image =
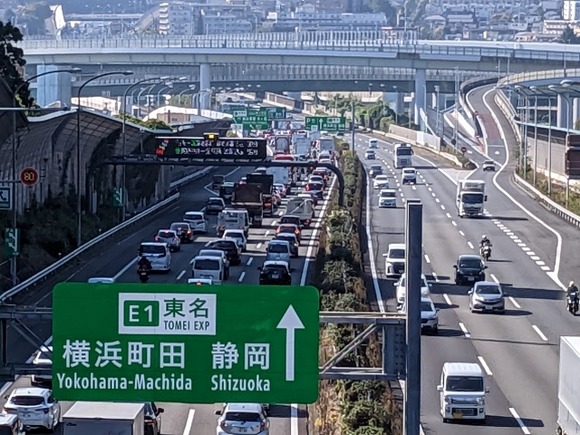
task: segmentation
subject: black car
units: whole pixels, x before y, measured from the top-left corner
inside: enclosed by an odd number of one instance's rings
[[[291,285],[291,275],[292,269],[289,269],[287,263],[282,261],[265,261],[263,266],[257,267],[260,272],[259,281],[260,285]]]
[[[485,281],[485,269],[487,269],[478,255],[467,254],[465,255],[460,255],[457,261],[453,266],[455,270],[455,283],[458,285],[465,285],[481,281]]]
[[[160,414],[164,412],[164,408],[158,408],[154,402],[145,402],[144,407],[144,435],[161,435],[161,418]]]
[[[290,250],[292,257],[296,258],[299,254],[299,243],[297,238],[296,235],[289,233],[278,233],[274,238],[274,240],[279,240],[288,241],[290,245]]]
[[[223,240],[220,239],[207,243],[205,247],[208,249],[212,249],[221,250],[225,252],[226,256],[229,261],[231,265],[237,265],[241,264],[241,257],[236,242],[228,240]]]
[[[383,173],[382,167],[379,165],[375,165],[371,166],[369,174],[371,178],[375,178],[378,175],[382,175]]]
[[[192,243],[194,238],[193,231],[188,222],[177,222],[171,224],[170,229],[175,231],[180,238],[183,243]]]
[[[226,177],[223,175],[214,175],[212,181],[212,190],[217,191],[219,190],[221,186],[225,181]]]

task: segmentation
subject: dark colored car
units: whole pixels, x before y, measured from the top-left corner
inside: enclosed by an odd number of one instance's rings
[[[161,435],[161,418],[160,414],[164,412],[164,408],[158,408],[154,402],[145,402],[144,411],[144,435]]]
[[[235,187],[235,183],[231,182],[224,182],[220,187],[219,191],[220,195],[221,198],[225,201],[229,203],[231,201]]]
[[[481,281],[485,281],[485,270],[487,267],[483,263],[479,255],[465,254],[467,255],[460,255],[457,261],[453,266],[455,270],[455,283],[458,285],[465,285]]]
[[[301,240],[301,232],[300,227],[295,224],[291,224],[287,223],[289,224],[283,224],[279,225],[276,231],[276,234],[283,233],[287,233],[294,234],[300,244]]]
[[[295,234],[287,233],[278,233],[274,238],[274,240],[279,240],[288,241],[290,245],[290,251],[293,258],[298,257],[299,253],[299,243],[297,238]]]
[[[175,231],[180,238],[182,242],[187,243],[192,243],[194,238],[193,231],[189,223],[185,222],[176,222],[171,224],[170,229]]]
[[[374,165],[372,166],[371,166],[369,174],[372,179],[378,175],[382,175],[383,173],[382,167],[379,165]]]
[[[266,261],[263,266],[257,267],[260,272],[259,281],[260,285],[291,285],[291,273],[292,269],[289,269],[287,263],[282,261]]]
[[[279,219],[280,224],[295,224],[299,229],[301,225],[301,220],[299,216],[291,215],[284,215]]]
[[[323,195],[324,187],[322,183],[310,182],[308,182],[305,186],[305,191],[321,200],[323,199]]]
[[[220,190],[219,189],[226,179],[224,175],[214,175],[212,181],[212,190],[216,191]]]
[[[225,201],[220,197],[210,197],[206,202],[206,208],[205,210],[206,214],[218,214],[225,209]]]
[[[205,247],[208,249],[212,249],[221,250],[225,252],[226,256],[229,261],[231,265],[237,265],[241,264],[241,257],[236,242],[228,240],[223,240],[219,239],[211,242],[208,242]]]

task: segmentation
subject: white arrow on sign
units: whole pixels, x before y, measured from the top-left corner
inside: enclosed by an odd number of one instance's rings
[[[297,314],[292,305],[290,305],[277,326],[277,329],[286,329],[286,364],[285,381],[294,381],[295,369],[295,329],[304,329],[304,326]]]

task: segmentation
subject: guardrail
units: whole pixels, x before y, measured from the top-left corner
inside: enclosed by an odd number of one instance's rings
[[[67,264],[86,251],[126,228],[145,218],[177,200],[180,196],[180,193],[176,193],[118,225],[110,229],[104,233],[92,239],[41,271],[37,273],[23,282],[13,287],[0,295],[0,304],[4,303],[12,297],[21,292],[41,282],[48,276]],[[203,177],[213,168],[209,167],[185,177],[183,177],[189,179],[181,184]],[[183,178],[175,182],[182,182]]]
[[[553,80],[571,78],[576,78],[580,77],[580,69],[576,68],[548,70],[514,74],[504,77],[498,81],[498,86],[505,86],[534,81],[547,80]]]

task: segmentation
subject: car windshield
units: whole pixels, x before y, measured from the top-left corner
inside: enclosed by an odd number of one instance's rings
[[[485,163],[483,164],[487,164],[492,165],[495,163],[491,160],[487,160],[483,162]]]
[[[159,237],[164,238],[171,238],[175,237],[175,233],[170,231],[159,231],[158,234]]]
[[[288,241],[290,243],[296,243],[296,239],[292,234],[286,233],[282,233],[284,234],[280,234],[275,237],[276,240]]]
[[[421,311],[424,312],[432,312],[433,310],[432,304],[429,302],[425,301],[421,301]]]
[[[375,181],[388,181],[388,177],[384,175],[380,175],[376,177]]]
[[[270,244],[268,248],[268,252],[275,253],[287,253],[288,251],[288,249],[286,245],[281,243],[277,243],[273,244]]]
[[[381,191],[380,193],[380,197],[395,197],[396,195],[397,194],[393,191]]]
[[[141,245],[140,252],[143,254],[161,254],[165,253],[165,247],[160,245]]]
[[[501,292],[498,286],[492,285],[478,285],[476,288],[475,292],[478,294],[499,295],[501,295]]]
[[[41,396],[32,396],[26,395],[28,396],[15,396],[11,399],[11,403],[15,405],[22,406],[34,406],[43,405],[44,403],[44,398]]]
[[[233,193],[234,189],[234,186],[222,186],[222,189],[225,194],[229,194]]]
[[[394,259],[404,259],[405,257],[405,250],[403,249],[393,249],[389,251],[388,257]]]
[[[186,230],[188,226],[188,224],[186,223],[175,223],[171,225],[171,229],[174,230]]]
[[[236,245],[235,247],[233,242],[225,241],[216,241],[211,244],[211,247],[215,249],[220,249],[233,250],[233,249],[237,250],[237,249]]]
[[[224,234],[224,238],[230,238],[243,239],[243,235],[242,233],[232,232],[227,232],[227,230]]]
[[[366,154],[369,155],[374,155],[375,154],[374,151],[367,151]]]
[[[208,200],[208,204],[215,205],[221,205],[222,203],[221,199],[215,198],[211,198]]]
[[[280,265],[268,265],[262,270],[267,273],[284,273],[286,272],[286,268],[284,266]]]
[[[225,177],[220,175],[217,175],[213,176],[213,181],[216,182],[220,182],[220,183],[224,181],[225,179]]]
[[[477,269],[481,269],[482,265],[481,261],[477,259],[464,259],[460,260],[460,268]]]
[[[483,378],[475,376],[450,376],[447,378],[446,391],[465,392],[479,392],[484,390],[483,385]]]
[[[283,225],[279,226],[279,232],[287,232],[294,233],[294,232],[296,228],[294,225],[286,225],[282,226]]]
[[[374,171],[381,171],[382,173],[382,168],[381,166],[373,165],[372,167],[371,165],[371,170]]]
[[[220,269],[219,265],[219,261],[210,259],[197,259],[194,263],[194,269],[197,270],[214,270],[216,271]]]
[[[261,422],[261,418],[260,414],[256,413],[248,412],[227,412],[225,416],[225,421],[246,422]]]
[[[194,221],[200,220],[199,221],[203,220],[203,219],[202,215],[198,214],[186,214],[184,217],[184,219],[188,219]]]
[[[464,204],[481,204],[483,201],[483,195],[480,193],[467,193],[462,196]]]
[[[401,147],[397,149],[396,155],[399,156],[410,156],[413,154],[412,151],[411,147]]]
[[[296,224],[298,221],[299,223],[300,218],[296,217],[283,216],[281,219],[281,222],[282,224],[287,223]]]

